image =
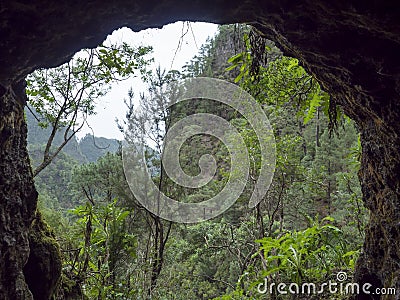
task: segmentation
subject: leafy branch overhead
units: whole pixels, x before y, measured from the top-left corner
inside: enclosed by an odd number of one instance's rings
[[[133,47],[126,43],[119,45],[102,45],[95,49],[85,49],[78,53],[67,63],[55,68],[38,70],[27,77],[27,84],[28,106],[42,128],[52,128],[48,140],[43,152],[43,159],[34,171],[34,177],[38,174],[48,165],[67,143],[84,125],[88,115],[95,114],[96,103],[109,92],[111,87],[110,83],[124,80],[133,76],[145,76],[148,72],[146,68],[151,61],[146,55],[152,51],[152,47]],[[59,131],[63,134],[63,140],[59,145],[54,145],[54,138]]]

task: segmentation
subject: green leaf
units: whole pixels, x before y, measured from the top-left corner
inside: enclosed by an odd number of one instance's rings
[[[310,102],[307,114],[304,119],[303,122],[305,126],[310,120],[314,118],[317,108],[320,106],[322,98],[319,94],[315,93],[315,95],[314,93]]]

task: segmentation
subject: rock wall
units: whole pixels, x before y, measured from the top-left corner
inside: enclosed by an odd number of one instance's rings
[[[116,28],[127,25],[136,31],[150,27],[158,27],[177,20],[206,21],[220,23],[247,22],[254,24],[269,38],[275,41],[287,54],[297,57],[302,63],[320,82],[347,114],[357,122],[361,133],[363,150],[362,165],[359,175],[362,186],[364,202],[371,211],[371,220],[366,233],[365,250],[357,264],[356,278],[359,283],[368,282],[377,287],[397,287],[400,294],[400,124],[400,66],[398,57],[400,52],[400,5],[381,1],[306,1],[258,0],[234,1],[208,0],[152,0],[78,1],[74,2],[45,0],[32,2],[21,0],[8,1],[0,0],[0,112],[0,240],[0,294],[2,299],[31,299],[31,294],[25,282],[22,269],[29,256],[28,232],[35,209],[37,196],[33,184],[26,147],[26,127],[23,117],[24,93],[23,78],[35,68],[56,66],[68,60],[75,52],[84,47],[94,47]],[[379,299],[379,295],[361,295],[359,299]],[[399,299],[399,296],[382,296],[381,299]]]
[[[18,84],[13,86],[0,87],[0,198],[1,202],[0,209],[0,299],[33,299],[25,281],[23,273],[23,268],[27,261],[30,253],[29,240],[29,228],[33,218],[37,200],[37,193],[34,186],[27,150],[26,139],[27,128],[24,120],[23,107],[25,103],[22,86]]]

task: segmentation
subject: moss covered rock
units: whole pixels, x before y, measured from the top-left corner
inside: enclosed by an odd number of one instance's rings
[[[39,211],[37,211],[34,221],[32,223],[29,234],[29,239],[30,253],[29,258],[24,268],[24,275],[29,288],[33,295],[34,299],[41,300],[49,300],[54,292],[61,275],[61,268],[62,266],[60,250],[59,246],[52,231],[43,219]]]

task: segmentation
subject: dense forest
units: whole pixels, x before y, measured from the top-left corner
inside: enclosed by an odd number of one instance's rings
[[[131,192],[124,174],[121,142],[88,135],[79,141],[68,131],[78,119],[73,113],[71,118],[56,122],[57,106],[52,114],[44,114],[50,109],[38,100],[49,90],[33,75],[28,86],[31,107],[27,112],[29,149],[33,169],[43,167],[35,176],[35,184],[39,194],[39,214],[57,241],[62,257],[62,276],[54,299],[345,299],[349,294],[325,290],[318,294],[320,286],[330,280],[339,283],[342,275],[351,283],[355,262],[361,250],[367,216],[361,200],[361,192],[357,174],[360,163],[361,148],[359,135],[354,123],[330,102],[330,97],[294,58],[285,56],[272,42],[262,39],[255,30],[243,25],[219,26],[218,34],[201,47],[198,54],[179,71],[147,70],[144,55],[151,55],[151,48],[137,49],[133,55],[126,44],[120,48],[100,49],[98,54],[106,63],[108,70],[116,69],[116,76],[126,76],[136,68],[148,85],[147,93],[140,94],[140,103],[135,103],[136,90],[126,91],[126,118],[116,123],[127,139],[139,136],[146,142],[146,158],[154,182],[164,194],[181,202],[201,202],[219,193],[229,178],[231,162],[227,148],[212,135],[194,135],[182,145],[179,158],[185,172],[193,176],[199,173],[199,160],[205,154],[212,154],[217,161],[217,172],[209,183],[197,189],[180,187],[167,177],[161,160],[163,143],[169,128],[186,116],[198,113],[210,113],[224,118],[240,132],[248,149],[250,160],[250,175],[243,192],[235,204],[220,216],[197,224],[183,224],[170,222],[146,210]],[[254,209],[247,206],[255,185],[261,165],[261,148],[255,132],[245,118],[230,107],[212,100],[196,99],[168,107],[171,82],[192,77],[211,77],[223,79],[236,84],[252,95],[265,112],[273,128],[276,145],[276,166],[272,183],[266,195]],[[267,283],[288,284],[314,283],[317,287],[314,293],[282,293],[274,287],[265,289]],[[141,61],[135,65],[124,65],[124,55],[118,56],[117,50],[124,51]],[[95,78],[109,84],[108,73],[100,71]],[[89,98],[102,95],[106,92],[96,89],[88,93]],[[87,106],[81,110],[87,114],[94,108]],[[84,65],[82,57],[74,66]],[[55,78],[54,85],[66,83]],[[82,80],[91,80],[86,75]],[[76,103],[63,112],[68,112]]]

